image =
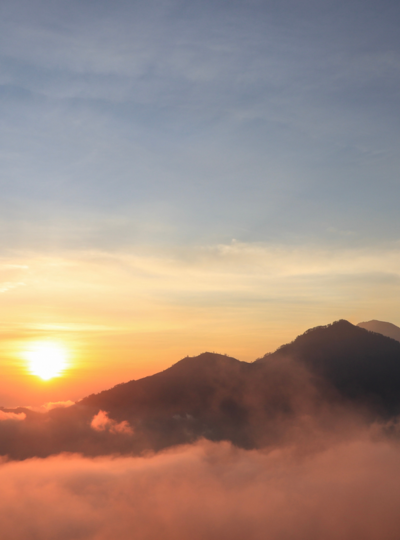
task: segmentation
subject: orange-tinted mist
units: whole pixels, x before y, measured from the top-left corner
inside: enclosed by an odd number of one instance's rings
[[[3,464],[0,468],[0,517],[3,540],[25,540],[32,537],[65,540],[80,538],[84,540],[128,540],[132,538],[176,540],[219,540],[224,537],[233,540],[271,540],[323,538],[329,540],[397,540],[400,523],[399,507],[400,503],[400,451],[397,445],[386,442],[372,442],[365,432],[350,443],[333,445],[327,449],[302,455],[282,450],[267,453],[234,449],[227,443],[202,443],[148,458],[119,458],[85,459],[75,455]]]

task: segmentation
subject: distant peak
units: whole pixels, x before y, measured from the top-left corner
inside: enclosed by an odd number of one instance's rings
[[[381,321],[373,319],[373,320],[358,323],[357,326],[362,327],[363,327],[366,325],[382,325],[398,329],[400,330],[400,327],[399,327],[392,323],[384,321]]]
[[[392,323],[376,320],[372,320],[370,321],[358,323],[358,327],[362,328],[371,332],[374,332],[396,340],[396,341],[400,341],[400,328]]]

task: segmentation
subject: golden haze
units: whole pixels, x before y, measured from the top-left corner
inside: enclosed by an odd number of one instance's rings
[[[400,253],[397,245],[385,251],[324,251],[311,248],[290,248],[233,242],[230,244],[169,252],[156,256],[144,250],[137,253],[61,252],[56,256],[36,256],[23,252],[0,262],[0,291],[3,309],[0,349],[3,376],[0,385],[0,405],[32,405],[50,401],[77,399],[127,380],[135,379],[160,371],[187,355],[194,356],[207,350],[228,354],[242,360],[251,361],[293,339],[308,328],[342,318],[354,323],[374,318],[397,323]],[[26,360],[21,353],[31,342],[57,343],[68,352],[68,366],[59,376],[43,381],[26,370]]]

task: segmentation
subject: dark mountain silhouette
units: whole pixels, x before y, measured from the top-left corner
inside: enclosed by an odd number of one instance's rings
[[[366,322],[362,322],[356,325],[372,332],[378,333],[396,340],[400,342],[400,328],[392,323],[375,320],[373,320]]]
[[[65,452],[79,452],[89,455],[120,453],[140,454],[179,444],[191,443],[202,437],[215,441],[227,440],[242,448],[255,448],[288,443],[301,432],[305,438],[310,430],[331,430],[354,414],[365,423],[393,418],[400,414],[400,343],[377,333],[373,333],[342,320],[327,326],[311,329],[288,344],[252,363],[241,362],[233,358],[213,353],[205,353],[197,357],[185,358],[163,372],[139,380],[121,384],[100,393],[89,396],[68,409],[54,409],[45,414],[23,409],[2,412],[25,413],[24,421],[0,420],[0,453],[16,459]]]
[[[268,363],[271,359],[290,357],[304,365],[314,374],[320,377],[334,388],[342,397],[368,405],[377,413],[389,416],[400,414],[400,343],[383,335],[367,331],[344,320],[342,320],[327,326],[315,328],[307,331],[290,344],[283,346],[271,355],[267,355],[256,362]]]
[[[136,433],[143,433],[143,438],[151,442],[151,447],[157,449],[174,444],[191,442],[202,436],[212,440],[229,440],[242,447],[251,448],[257,446],[260,423],[271,425],[284,415],[289,418],[301,410],[310,408],[315,392],[314,388],[308,381],[308,375],[302,366],[294,364],[288,360],[263,366],[239,361],[233,358],[213,353],[204,353],[195,358],[187,357],[163,372],[137,381],[131,381],[82,400],[78,405],[94,411],[105,410],[118,422],[126,420],[134,427]]]

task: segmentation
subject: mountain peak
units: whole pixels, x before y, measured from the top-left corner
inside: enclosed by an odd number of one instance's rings
[[[325,345],[329,343],[329,348],[332,342],[340,341],[351,336],[358,335],[361,330],[346,320],[342,319],[322,326],[313,327],[307,330],[302,334],[297,337],[290,343],[282,345],[274,353],[268,353],[263,357],[255,361],[260,362],[267,358],[268,358],[278,355],[280,356],[285,355],[296,355],[295,351],[316,347],[325,347]]]
[[[197,369],[214,368],[218,366],[224,366],[244,364],[245,363],[238,360],[225,354],[221,354],[213,352],[204,352],[197,356],[192,357],[188,356],[182,359],[171,366],[162,372],[163,373],[167,372],[171,370],[190,369],[199,368]]]

